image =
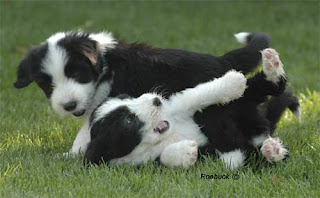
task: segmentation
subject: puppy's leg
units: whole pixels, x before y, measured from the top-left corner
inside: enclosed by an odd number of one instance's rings
[[[71,157],[76,155],[80,153],[82,154],[86,151],[89,141],[90,143],[91,136],[90,138],[89,123],[89,119],[87,119],[78,133],[73,143],[72,147],[68,153],[64,153],[65,156],[71,156]]]
[[[235,99],[237,99],[242,96],[246,87],[246,79],[242,73],[231,70],[222,77],[199,85],[193,88],[187,89],[171,97],[170,100],[171,108],[173,112],[179,112],[183,111],[184,113],[189,115],[193,115],[196,111],[201,110],[211,105],[216,104],[225,104],[230,102]]]
[[[251,144],[256,147],[261,147],[263,145],[264,141],[270,137],[269,133],[265,132],[267,133],[264,133],[254,136],[251,141]]]
[[[280,161],[284,159],[289,155],[289,151],[284,147],[279,139],[280,138],[275,138],[269,137],[264,141],[260,150],[263,156],[270,162],[276,162]]]
[[[277,96],[281,95],[284,91],[286,87],[286,78],[282,63],[277,52],[274,49],[268,48],[262,51],[261,50],[262,55],[262,59],[263,71],[248,79],[247,84],[248,87],[245,92],[242,100],[248,100],[252,102],[255,101],[258,103],[264,102],[268,95]]]
[[[168,167],[172,168],[175,167],[189,168],[190,166],[194,165],[197,160],[198,150],[198,145],[196,141],[190,140],[184,140],[170,145],[164,149],[164,150],[161,154],[160,159],[161,163],[162,163]]]
[[[245,153],[241,150],[239,149],[235,149],[235,150],[228,152],[217,152],[219,156],[219,157],[224,163],[226,167],[232,170],[234,170],[244,165],[246,157]]]

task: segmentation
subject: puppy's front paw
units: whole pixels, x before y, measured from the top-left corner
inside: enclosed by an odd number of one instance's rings
[[[196,141],[190,140],[186,140],[170,145],[165,149],[161,155],[160,159],[162,163],[171,168],[174,167],[181,167],[186,169],[190,167],[196,163],[198,155],[198,145]]]
[[[235,99],[236,99],[240,98],[243,94],[246,88],[246,84],[247,80],[243,74],[234,70],[230,70],[232,71],[229,71],[222,77],[223,81],[224,92],[225,96],[225,102],[229,102]]]
[[[279,82],[281,77],[285,77],[285,73],[283,67],[283,65],[279,57],[279,53],[275,50],[271,48],[267,48],[262,51],[261,50],[262,58],[263,71],[266,76],[266,79],[274,83],[278,83]]]
[[[281,142],[278,138],[274,138],[270,137],[264,141],[262,146],[260,150],[263,156],[270,162],[276,162],[280,161],[284,159],[288,156],[289,152],[281,143]]]

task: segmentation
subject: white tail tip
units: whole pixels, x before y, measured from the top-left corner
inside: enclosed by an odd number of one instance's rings
[[[301,107],[300,106],[298,107],[297,108],[294,112],[293,110],[293,113],[299,122],[300,124],[301,122]]]
[[[241,33],[234,34],[234,35],[236,39],[239,43],[246,44],[247,42],[247,37],[251,34],[247,32],[239,32]]]

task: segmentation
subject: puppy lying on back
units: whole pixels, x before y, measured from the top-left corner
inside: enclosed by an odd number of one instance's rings
[[[256,151],[255,147],[260,147],[262,155],[270,162],[276,162],[284,159],[289,151],[283,147],[279,139],[270,137],[282,113],[286,107],[297,107],[298,101],[288,92],[284,92],[286,80],[283,68],[277,52],[272,49],[265,49],[263,53],[263,72],[257,74],[246,82],[246,78],[242,74],[231,70],[222,77],[172,95],[169,99],[164,99],[161,95],[148,93],[137,98],[121,97],[109,99],[98,107],[91,116],[91,141],[85,154],[85,163],[93,163],[98,164],[105,162],[111,165],[123,164],[123,163],[136,165],[145,163],[150,160],[154,160],[159,157],[161,162],[170,167],[180,166],[187,169],[197,161],[198,147],[203,153],[212,154],[218,154],[220,158],[229,168],[234,169],[242,165],[249,153]],[[265,109],[257,108],[267,95],[279,95],[268,101]],[[211,108],[212,114],[203,114]],[[214,125],[210,125],[206,119],[210,119]],[[224,126],[224,131],[219,127]],[[221,104],[219,107],[213,104]],[[228,130],[229,126],[234,130]],[[241,98],[232,102],[236,98]]]
[[[117,98],[108,100],[97,109],[92,117],[91,142],[85,156],[87,162],[100,163],[102,160],[107,162],[111,165],[124,163],[137,164],[145,163],[149,160],[154,160],[160,156],[163,163],[169,166],[180,166],[187,167],[193,164],[197,158],[197,146],[202,147],[208,143],[208,138],[201,132],[201,128],[193,121],[193,116],[196,111],[200,111],[211,105],[218,104],[225,104],[242,96],[246,86],[246,79],[243,74],[235,71],[230,71],[222,77],[206,83],[201,84],[193,88],[187,89],[172,96],[167,100],[161,96],[156,94],[144,94],[137,99],[127,98],[121,99]]]

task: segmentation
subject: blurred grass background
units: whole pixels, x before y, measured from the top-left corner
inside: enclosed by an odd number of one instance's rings
[[[226,1],[212,2],[116,2],[53,1],[47,2],[36,1],[20,2],[19,1],[0,1],[0,92],[0,197],[87,197],[110,196],[140,196],[191,197],[226,196],[247,197],[258,196],[311,197],[320,196],[319,188],[320,124],[320,57],[320,2],[314,1],[230,2]],[[143,42],[162,48],[176,48],[217,55],[221,55],[229,50],[242,46],[233,39],[233,34],[242,31],[257,31],[270,33],[273,47],[279,52],[289,79],[288,88],[294,91],[300,99],[303,107],[303,122],[299,125],[288,112],[283,116],[277,134],[291,150],[291,157],[287,163],[281,163],[276,166],[265,166],[253,161],[251,165],[235,172],[240,175],[240,180],[200,180],[201,173],[212,174],[235,174],[223,168],[219,161],[208,158],[188,171],[180,170],[172,170],[150,164],[138,169],[126,166],[110,169],[106,167],[93,168],[89,171],[82,168],[81,158],[65,159],[55,155],[69,150],[76,134],[80,127],[81,121],[65,118],[59,118],[52,110],[43,93],[34,84],[23,90],[14,89],[12,84],[15,80],[15,74],[17,66],[29,48],[40,43],[57,31],[65,31],[79,28],[91,31],[109,30],[123,40]]]

